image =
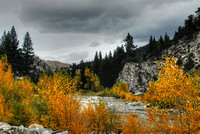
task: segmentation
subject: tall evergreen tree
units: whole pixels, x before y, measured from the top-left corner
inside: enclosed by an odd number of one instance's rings
[[[187,61],[184,65],[184,71],[188,72],[192,69],[194,68],[195,64],[193,58],[194,57],[193,53],[190,53],[187,59]]]
[[[99,55],[99,60],[102,61],[102,54],[100,50]]]
[[[160,46],[160,50],[163,50],[164,48],[164,41],[162,36],[160,36],[159,41]]]
[[[94,73],[98,75],[99,71],[100,61],[99,56],[97,51],[96,51],[93,63],[92,64],[92,68],[94,72]]]
[[[7,55],[8,62],[11,64],[12,70],[13,71],[15,75],[19,76],[20,74],[20,62],[21,60],[20,55],[21,57],[20,52],[18,47],[19,45],[19,40],[16,38],[18,37],[14,26],[13,26],[10,31],[6,32],[8,33],[6,34],[5,30],[1,39],[1,49],[0,54],[3,55]]]
[[[7,56],[10,60],[11,52],[11,35],[9,31],[7,33],[3,38],[4,38],[1,45],[2,53],[3,55],[7,55]]]
[[[151,34],[149,41],[149,49],[150,53],[152,53],[154,49],[153,44],[153,38]]]
[[[10,32],[11,36],[11,47],[12,45],[11,49],[16,52],[16,51],[18,48],[19,44],[19,40],[16,38],[18,37],[14,26],[13,25]]]
[[[6,36],[6,32],[5,30],[1,38],[0,43],[0,55],[3,55],[4,54],[3,45],[5,41]]]
[[[165,41],[164,45],[164,49],[165,49],[169,48],[171,44],[169,35],[168,35],[166,31],[164,38],[164,43]]]
[[[161,51],[160,46],[161,46],[159,42],[156,41],[155,36],[153,42],[154,43],[154,47],[155,51],[154,49],[155,53],[154,51],[156,57],[158,58],[159,55],[160,57]]]
[[[137,46],[136,47],[133,43],[133,36],[132,36],[128,33],[126,37],[123,41],[125,42],[125,48],[127,56],[126,55],[127,62],[132,61],[134,61],[135,56],[134,58],[135,55],[133,49],[134,51]]]
[[[23,71],[23,75],[25,75],[32,76],[30,75],[34,72],[32,72],[34,68],[33,63],[34,65],[34,54],[33,49],[34,51],[33,46],[33,44],[29,33],[28,32],[25,34],[24,41],[24,42],[22,46],[23,58],[23,68],[24,66]]]
[[[195,18],[195,24],[199,30],[200,28],[200,6],[197,10],[196,12],[195,10],[196,15]]]
[[[11,46],[11,57],[12,57],[10,62],[12,66],[13,72],[14,70],[15,75],[19,76],[20,75],[21,67],[21,62],[22,60],[20,50],[18,47],[19,47],[19,42],[17,34],[14,26],[12,26],[10,33],[11,43],[10,48]]]

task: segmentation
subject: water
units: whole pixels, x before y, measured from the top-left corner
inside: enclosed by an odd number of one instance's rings
[[[120,114],[124,115],[125,113],[127,114],[131,113],[135,113],[139,115],[139,117],[143,118],[147,117],[147,111],[145,109],[145,105],[140,102],[134,102],[124,101],[117,99],[116,99],[113,97],[108,97],[92,96],[83,96],[82,99],[83,106],[87,107],[88,103],[91,102],[93,106],[96,103],[100,102],[98,101],[100,100],[106,103],[107,103],[107,109],[114,110]]]

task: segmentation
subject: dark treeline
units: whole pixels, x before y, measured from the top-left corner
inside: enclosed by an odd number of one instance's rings
[[[128,33],[124,40],[124,45],[119,46],[115,49],[113,53],[111,51],[103,57],[101,51],[96,53],[93,61],[88,62],[84,62],[83,60],[78,64],[72,64],[71,68],[71,72],[72,76],[75,76],[76,72],[76,71],[80,71],[81,75],[81,80],[84,84],[86,81],[86,79],[84,75],[84,71],[86,67],[90,69],[99,76],[101,84],[105,87],[110,87],[115,83],[119,73],[122,70],[125,63],[130,62],[141,63],[148,60],[155,60],[159,59],[162,55],[163,51],[167,49],[173,45],[171,44],[176,44],[179,40],[183,38],[187,40],[192,38],[194,33],[198,32],[200,29],[200,8],[198,8],[196,12],[195,11],[196,15],[189,15],[187,20],[186,18],[185,22],[185,26],[181,27],[182,26],[179,26],[178,31],[175,32],[173,39],[170,39],[169,35],[166,32],[164,36],[160,36],[157,41],[156,38],[151,35],[149,41],[149,43],[145,46],[138,48],[137,47],[134,43],[133,36]],[[191,57],[189,57],[190,59],[190,63],[186,64],[186,71],[190,70],[192,65]],[[179,63],[183,62],[182,61],[181,62],[179,58]]]
[[[19,48],[19,42],[18,38],[17,33],[14,26],[12,26],[11,30],[7,32],[5,30],[1,38],[0,43],[0,55],[2,56],[6,56],[9,64],[10,62],[12,69],[12,70],[15,76],[19,77],[23,76],[27,76],[31,78],[33,82],[37,82],[38,78],[39,77],[35,66],[34,65],[34,52],[33,45],[29,32],[26,32],[22,46],[22,48]]]
[[[159,41],[156,41],[151,35],[149,43],[147,46],[143,47],[137,49],[137,48],[136,44],[135,46],[133,40],[133,36],[128,33],[126,37],[123,41],[124,41],[124,45],[119,46],[115,49],[113,53],[111,51],[102,58],[102,54],[101,51],[96,53],[93,61],[88,62],[84,62],[83,59],[77,66],[76,64],[72,64],[71,69],[72,67],[72,76],[76,76],[76,71],[80,71],[81,75],[81,80],[84,84],[86,82],[84,74],[85,71],[84,71],[86,67],[90,69],[99,76],[101,84],[105,87],[112,87],[114,83],[115,83],[119,73],[123,68],[125,64],[125,63],[130,62],[140,63],[145,61],[153,57],[157,57],[161,55],[161,49],[164,50],[164,49],[169,47],[171,42],[170,37],[166,34],[163,40],[162,36],[161,36]]]

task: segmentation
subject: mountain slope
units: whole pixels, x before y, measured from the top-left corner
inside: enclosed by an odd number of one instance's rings
[[[158,72],[159,72],[158,67],[155,60],[152,60],[152,59],[142,63],[136,63],[130,62],[132,63],[126,63],[123,69],[119,74],[117,81],[125,81],[129,87],[130,92],[131,92],[136,95],[142,94],[146,91],[148,87],[148,83],[152,80],[156,80]],[[167,49],[163,51],[162,55],[172,56],[178,58],[182,61],[182,66],[184,70],[188,64],[190,67],[193,63],[192,69],[193,68],[200,70],[200,32],[196,32],[190,40],[183,38],[178,40],[178,43],[171,44],[173,45]],[[160,59],[157,61],[163,61],[165,60],[161,57],[157,58]],[[191,59],[190,61],[189,63],[189,59]],[[190,70],[185,70],[188,71]]]
[[[48,60],[43,62],[46,63],[50,68],[51,69],[54,71],[57,69],[55,68],[62,69],[60,68],[66,69],[70,68],[70,64],[66,63],[64,63],[57,61],[50,61]]]

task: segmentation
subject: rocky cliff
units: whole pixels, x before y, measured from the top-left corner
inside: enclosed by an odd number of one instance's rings
[[[133,62],[125,64],[124,68],[123,69],[119,74],[117,81],[125,81],[127,84],[131,93],[135,95],[143,94],[146,90],[148,86],[148,82],[149,84],[150,80],[152,80],[157,78],[158,71],[158,67],[156,63],[157,62],[153,62],[149,61],[148,62],[140,63],[133,63]]]
[[[129,87],[130,92],[136,95],[141,94],[142,94],[148,89],[148,85],[151,80],[155,80],[157,79],[157,75],[159,71],[157,66],[156,61],[151,59],[145,62],[138,64],[140,63],[126,63],[123,69],[119,74],[117,81],[125,81]],[[180,39],[177,43],[175,43],[169,48],[165,50],[164,50],[162,54],[165,55],[172,56],[178,58],[182,61],[183,68],[189,63],[189,65],[196,69],[200,70],[200,32],[194,34],[192,39],[188,40],[184,38]],[[190,63],[189,62],[189,56],[191,59],[192,63]],[[162,59],[161,57],[159,61],[163,60]]]
[[[166,55],[171,56],[178,58],[180,58],[180,59],[183,63],[183,65],[186,65],[188,61],[188,57],[189,59],[190,55],[194,63],[194,68],[196,69],[200,69],[200,32],[199,32],[195,34],[194,34],[192,39],[191,40],[187,40],[183,38],[184,39],[179,40],[178,43],[175,44],[167,50],[165,52]]]

